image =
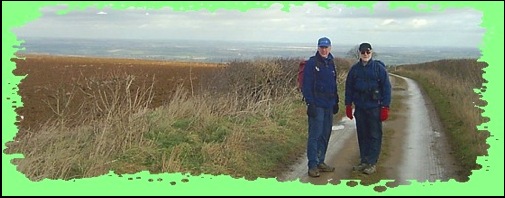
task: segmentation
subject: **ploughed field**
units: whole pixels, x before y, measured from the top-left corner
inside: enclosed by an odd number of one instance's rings
[[[35,55],[24,55],[25,59],[12,57],[11,61],[15,62],[17,68],[12,72],[17,76],[25,76],[18,86],[23,106],[16,109],[17,117],[17,124],[19,131],[16,137],[22,137],[27,130],[34,131],[49,120],[64,116],[71,118],[77,115],[85,115],[93,112],[87,112],[94,101],[113,101],[102,97],[111,97],[116,90],[118,94],[130,93],[133,100],[135,99],[135,94],[144,93],[152,86],[152,100],[149,106],[153,108],[167,103],[177,87],[182,86],[193,92],[200,90],[212,79],[223,65],[215,63],[183,62],[150,60],[105,58],[78,57]],[[99,97],[90,98],[90,93],[100,93]],[[123,89],[130,89],[129,93]],[[79,120],[73,120],[78,124]]]

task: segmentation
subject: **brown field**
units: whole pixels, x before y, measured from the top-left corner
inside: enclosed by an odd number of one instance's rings
[[[153,85],[153,98],[150,107],[156,107],[165,103],[178,86],[182,85],[189,88],[193,87],[195,91],[200,90],[200,86],[206,85],[206,79],[213,75],[224,65],[208,63],[202,63],[127,59],[52,56],[38,55],[25,55],[25,60],[16,58],[10,60],[16,63],[16,69],[12,72],[17,76],[26,76],[19,85],[19,94],[22,99],[23,107],[16,109],[18,116],[16,125],[20,128],[17,138],[23,136],[23,129],[35,129],[56,115],[54,109],[57,101],[70,95],[75,94],[66,112],[74,112],[79,111],[79,106],[86,97],[78,88],[92,81],[101,81],[110,79],[112,74],[119,75],[130,75],[136,77],[131,87],[141,87],[141,84]]]

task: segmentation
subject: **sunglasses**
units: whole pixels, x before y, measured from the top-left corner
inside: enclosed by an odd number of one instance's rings
[[[362,51],[359,53],[363,54],[367,53],[365,54],[371,54],[371,51]]]

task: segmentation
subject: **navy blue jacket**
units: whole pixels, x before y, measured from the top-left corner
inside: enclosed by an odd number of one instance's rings
[[[358,108],[367,109],[385,106],[389,107],[391,100],[391,86],[386,68],[382,61],[370,59],[367,65],[363,65],[360,60],[350,68],[346,79],[345,88],[345,106],[354,103],[355,107]],[[380,90],[376,101],[372,95],[374,90]]]
[[[316,52],[315,56],[310,57],[305,66],[303,74],[302,93],[304,97],[307,104],[316,105],[314,106],[325,108],[332,108],[338,101],[335,66],[333,60],[333,55],[330,53],[327,58],[320,57],[320,53]]]

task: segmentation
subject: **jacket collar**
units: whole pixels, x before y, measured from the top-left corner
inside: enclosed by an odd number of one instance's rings
[[[316,52],[316,58],[318,61],[325,62],[329,61],[333,59],[333,55],[330,53],[329,53],[327,58],[323,58],[319,53],[320,52]]]
[[[363,65],[363,62],[360,57],[359,62],[362,66],[366,66],[371,64],[373,62],[373,58],[370,58],[366,65]]]

